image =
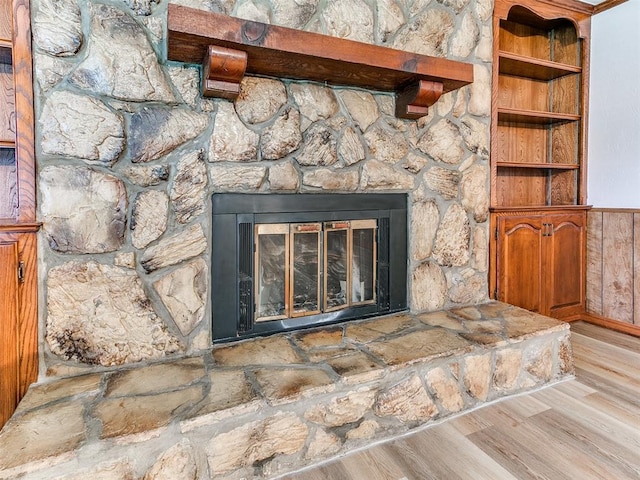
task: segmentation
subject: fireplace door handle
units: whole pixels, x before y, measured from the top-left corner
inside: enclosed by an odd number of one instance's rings
[[[320,224],[303,224],[301,225],[297,225],[295,229],[299,232],[314,232],[322,230]]]

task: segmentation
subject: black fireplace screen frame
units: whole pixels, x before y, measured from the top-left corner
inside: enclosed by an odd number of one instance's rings
[[[212,213],[211,285],[213,341],[217,343],[285,331],[398,312],[407,309],[407,264],[408,260],[407,211],[407,195],[403,193],[323,194],[251,194],[217,193],[212,195]],[[261,322],[254,322],[254,228],[255,224],[342,221],[374,218],[378,221],[377,238],[378,243],[377,256],[376,304],[354,305],[341,310],[301,317]]]

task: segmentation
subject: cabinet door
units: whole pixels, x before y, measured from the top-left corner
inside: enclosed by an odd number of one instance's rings
[[[549,314],[558,317],[576,313],[581,310],[584,304],[585,228],[585,217],[583,213],[574,214],[554,215],[548,217],[548,221],[552,226],[552,235],[548,237],[549,245],[549,277],[548,308]]]
[[[17,278],[19,256],[18,241],[5,240],[0,236],[0,290],[2,297],[0,304],[0,428],[12,414],[17,405],[19,397],[19,363],[18,340],[18,276]]]
[[[544,299],[545,284],[543,274],[546,257],[546,253],[544,249],[544,240],[543,217],[539,216],[510,216],[498,218],[497,264],[497,299],[536,312],[543,313],[545,308]]]

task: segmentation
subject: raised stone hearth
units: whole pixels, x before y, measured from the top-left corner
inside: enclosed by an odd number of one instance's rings
[[[382,439],[388,438],[509,395],[535,389],[573,375],[569,325],[498,302],[475,306],[415,315],[403,314],[335,326],[276,335],[216,347],[204,355],[53,380],[31,387],[13,418],[0,433],[0,478],[32,479],[152,479],[271,478]]]

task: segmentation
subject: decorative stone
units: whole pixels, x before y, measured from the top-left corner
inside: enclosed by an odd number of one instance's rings
[[[419,141],[417,146],[419,150],[433,158],[434,160],[453,165],[458,164],[463,160],[465,153],[462,147],[462,137],[458,127],[448,120],[443,119],[429,128]]]
[[[197,469],[195,455],[192,447],[188,440],[184,439],[183,440],[164,452],[157,461],[144,476],[141,480],[197,480]]]
[[[193,151],[183,156],[178,162],[176,166],[176,173],[170,193],[170,197],[177,222],[185,224],[202,214],[205,210],[208,178],[203,149],[197,151]]]
[[[168,266],[177,264],[195,257],[204,252],[207,248],[207,242],[201,224],[195,224],[190,227],[162,240],[155,245],[147,249],[142,256],[141,264],[147,273]]]
[[[223,192],[224,191],[239,191],[256,190],[260,188],[265,180],[267,171],[266,167],[260,167],[215,165],[210,167],[211,185],[215,191]]]
[[[374,27],[373,13],[368,4],[361,0],[333,0],[327,4],[322,14],[322,18],[326,27],[328,35],[368,43],[373,43],[374,39],[373,33]]]
[[[461,196],[461,203],[464,209],[473,215],[475,222],[482,223],[487,220],[489,213],[488,169],[485,165],[475,164],[463,172],[460,186]]]
[[[374,437],[376,433],[380,426],[375,420],[363,420],[359,426],[351,430],[346,433],[346,437],[348,440],[369,439]]]
[[[41,170],[39,188],[41,197],[40,216],[49,245],[55,251],[66,253],[103,253],[117,250],[123,245],[127,207],[126,190],[123,182],[114,176],[85,167],[63,166],[48,166]]]
[[[474,64],[474,82],[469,86],[470,96],[468,106],[468,113],[481,117],[489,117],[491,113],[491,70],[487,67],[476,64]]]
[[[447,6],[453,9],[458,14],[469,4],[470,0],[438,0],[438,2],[445,6]]]
[[[240,119],[245,123],[254,124],[262,123],[272,118],[287,101],[286,89],[281,81],[271,79],[255,77],[244,77],[241,83],[241,87],[240,94],[235,102],[235,109]]]
[[[152,7],[158,4],[160,0],[125,0],[125,2],[133,12],[137,15],[147,16],[152,13]]]
[[[487,22],[492,17],[493,9],[493,0],[476,0],[476,12],[481,22]]]
[[[377,340],[388,335],[397,333],[408,328],[415,325],[415,322],[411,316],[407,315],[401,315],[371,320],[363,323],[347,324],[345,337],[357,342],[364,343],[368,343],[372,341]]]
[[[283,26],[296,29],[302,29],[311,19],[317,10],[318,4],[318,0],[271,0],[273,11],[274,23]]]
[[[461,26],[458,28],[451,41],[451,54],[455,57],[466,58],[473,52],[478,42],[480,31],[472,13],[467,12],[462,19]]]
[[[56,382],[34,384],[30,388],[27,395],[21,400],[16,411],[16,415],[22,415],[33,409],[38,408],[53,402],[60,404],[62,399],[69,399],[77,395],[80,395],[86,398],[92,398],[99,394],[102,388],[101,376],[98,374],[88,374],[58,379]]]
[[[453,204],[448,209],[443,218],[437,233],[433,253],[433,257],[441,266],[463,266],[469,261],[470,253],[469,245],[470,237],[470,227],[469,220],[463,208],[458,204]]]
[[[384,372],[383,367],[369,356],[361,352],[355,352],[353,353],[326,359],[329,366],[348,383],[355,384],[361,384],[381,377]]]
[[[200,92],[199,88],[200,78],[200,74],[198,68],[183,66],[179,66],[177,67],[171,67],[167,69],[170,77],[173,84],[179,92],[184,102],[192,108],[196,108],[197,102],[200,98]]]
[[[446,374],[443,368],[434,368],[427,373],[426,377],[427,385],[435,394],[441,405],[449,412],[453,413],[461,411],[464,407],[464,401],[458,385],[458,382]]]
[[[413,204],[411,211],[411,237],[410,235],[411,255],[412,259],[417,261],[424,260],[431,255],[433,243],[440,220],[440,214],[436,202],[432,200],[425,202],[417,202]]]
[[[317,404],[310,408],[304,415],[307,420],[328,427],[338,427],[347,424],[356,422],[362,418],[371,408],[373,404],[375,396],[375,391],[371,390],[360,390],[362,391],[351,392],[345,396],[332,398],[327,404]]]
[[[209,161],[213,162],[220,161],[232,161],[239,162],[256,160],[257,156],[259,136],[244,125],[235,112],[233,105],[227,102],[219,102],[218,109],[215,120],[214,129],[210,144],[210,154]]]
[[[467,393],[476,399],[483,402],[488,399],[490,379],[491,379],[491,356],[488,352],[487,354],[466,356],[463,360],[464,369],[463,380]]]
[[[182,359],[166,363],[160,363],[130,370],[122,370],[109,377],[104,395],[106,398],[126,397],[155,394],[187,387],[205,376],[205,366],[202,357]]]
[[[487,300],[487,296],[486,275],[480,275],[472,269],[468,268],[458,272],[448,272],[447,275],[449,291],[449,297],[452,302],[463,304],[479,303]]]
[[[202,259],[197,259],[169,273],[154,283],[154,287],[163,303],[171,315],[174,321],[184,336],[188,336],[204,317],[206,302],[208,270],[206,262]]]
[[[416,174],[420,172],[428,163],[428,159],[421,155],[418,155],[410,151],[405,160],[404,168],[410,172]]]
[[[472,258],[471,267],[480,272],[486,272],[488,269],[489,254],[488,247],[487,233],[485,227],[476,227],[473,232],[473,241]]]
[[[314,459],[331,455],[336,453],[340,450],[341,444],[340,440],[334,433],[328,433],[321,429],[317,429],[307,450],[305,457],[308,459]]]
[[[395,170],[392,166],[376,160],[371,160],[364,165],[362,170],[361,187],[364,190],[410,190],[414,188],[415,180],[413,176],[405,171]]]
[[[171,335],[152,309],[136,271],[91,262],[84,263],[72,262],[50,269],[47,280],[47,302],[46,339],[53,353],[67,360],[76,360],[83,363],[105,365],[118,365],[156,358],[181,351],[182,347],[178,339]]]
[[[307,438],[308,428],[294,413],[286,413],[280,412],[266,419],[244,424],[228,432],[214,436],[206,446],[206,450],[211,476],[221,475],[243,467],[250,466],[279,454],[289,455],[300,451],[304,445]]]
[[[130,182],[143,187],[155,186],[169,179],[170,167],[167,165],[135,165],[125,168],[122,172]]]
[[[302,359],[285,338],[276,336],[239,344],[214,349],[212,354],[215,361],[221,365],[226,366],[272,365],[286,365],[303,363]]]
[[[269,17],[269,9],[267,5],[257,5],[254,1],[248,0],[243,3],[239,4],[235,16],[238,18],[267,24],[271,23]]]
[[[269,182],[270,190],[275,191],[297,191],[300,185],[300,181],[298,172],[290,162],[285,163],[272,166],[269,170]]]
[[[115,255],[114,260],[114,265],[116,266],[128,268],[135,269],[136,265],[135,260],[135,252],[122,252]]]
[[[103,462],[90,469],[78,470],[74,470],[73,474],[60,477],[56,477],[56,480],[85,480],[89,478],[93,480],[136,480],[136,476],[135,469],[131,461],[127,458],[122,458],[115,461],[109,461]]]
[[[299,84],[294,83],[290,85],[290,89],[295,101],[299,107],[301,114],[309,124],[321,119],[327,119],[333,116],[340,110],[336,98],[332,89],[318,85],[305,83]],[[293,0],[286,0],[288,2]]]
[[[477,153],[480,158],[489,158],[489,129],[487,125],[470,117],[465,117],[461,123],[461,132],[466,145],[472,152]]]
[[[337,171],[326,169],[318,169],[310,171],[303,172],[303,184],[312,187],[318,187],[323,190],[332,191],[353,191],[357,190],[359,182],[359,175],[356,170],[342,171]]]
[[[395,0],[380,0],[375,3],[377,18],[377,28],[378,40],[384,43],[388,41],[390,37],[394,35],[405,22],[405,18],[402,9]]]
[[[439,57],[445,57],[449,50],[449,44],[450,38],[455,28],[454,16],[446,10],[441,8],[432,8],[424,12],[415,18],[412,23],[406,25],[398,32],[393,43],[393,47],[397,49],[421,54]]]
[[[437,407],[426,391],[420,379],[414,375],[408,379],[380,393],[377,398],[374,405],[374,412],[380,416],[392,416],[404,423],[429,420],[435,416],[438,412]]]
[[[462,353],[469,349],[470,342],[443,328],[435,328],[410,332],[400,336],[370,343],[368,345],[369,350],[384,361],[388,365],[397,366],[401,365],[405,366],[420,361],[437,358],[443,355],[451,355],[455,353]]]
[[[492,384],[495,389],[502,392],[512,390],[517,387],[517,381],[521,370],[522,356],[522,350],[513,348],[511,349],[505,349],[497,352],[495,356],[495,368],[493,373]]]
[[[408,152],[408,144],[401,132],[391,132],[378,126],[375,126],[370,129],[364,135],[368,145],[370,154],[377,160],[392,164],[399,162]]]
[[[106,107],[103,103],[96,99],[66,91],[55,91],[47,98],[40,116],[41,142],[42,152],[46,154],[80,158],[89,163],[110,166],[114,164],[123,150],[125,141],[124,134],[123,120],[120,115],[114,113]]]
[[[128,135],[130,156],[133,163],[141,163],[153,161],[171,152],[180,146],[200,135],[208,127],[209,115],[181,108],[166,109],[157,107],[146,106],[131,117]]]
[[[208,415],[217,420],[228,418],[252,411],[255,411],[259,403],[259,398],[252,385],[248,380],[243,370],[238,369],[226,370],[218,370],[213,371],[210,375],[210,380],[211,388],[203,407],[197,413],[198,416]],[[197,422],[197,417],[193,422]]]
[[[130,227],[132,231],[132,242],[133,246],[139,249],[145,248],[149,244],[157,239],[166,231],[168,218],[168,212],[169,196],[163,191],[151,190],[147,190],[137,194],[132,211],[132,218]]]
[[[284,157],[297,149],[302,141],[302,135],[300,129],[300,115],[298,111],[289,107],[274,123],[263,132],[260,144],[260,149],[262,153],[262,158],[268,160],[276,160]]]
[[[491,62],[493,57],[492,56],[492,52],[493,38],[490,26],[483,26],[481,30],[479,39],[475,54],[476,58],[484,62]]]
[[[447,298],[447,285],[445,276],[440,267],[435,262],[427,262],[418,266],[414,271],[412,275],[411,290],[411,311],[433,311],[443,308]]]
[[[86,439],[84,415],[84,408],[82,402],[63,402],[14,418],[9,423],[0,438],[0,449],[3,453],[0,457],[0,470],[9,469],[30,462],[52,458],[63,453],[75,450]]]
[[[347,108],[351,117],[362,132],[365,132],[369,126],[377,120],[379,116],[379,112],[377,104],[372,94],[367,92],[352,90],[343,90],[338,92],[341,99]]]
[[[139,396],[105,399],[95,407],[94,414],[97,420],[101,422],[102,428],[100,438],[105,439],[148,432],[152,430],[167,427],[175,417],[178,411],[186,410],[203,399],[202,387],[198,385],[188,388],[158,394]]]
[[[558,346],[558,365],[560,375],[574,374],[575,370],[573,358],[572,344],[571,343],[569,334],[568,334],[560,340]]]
[[[34,77],[43,93],[47,92],[59,84],[72,69],[74,65],[69,60],[38,53],[33,51],[34,73]]]
[[[295,156],[296,161],[301,165],[306,166],[327,166],[332,165],[337,162],[337,150],[336,145],[337,143],[334,132],[328,128],[320,124],[315,124],[306,131],[305,136],[305,144]]]
[[[553,359],[554,357],[551,343],[545,344],[537,344],[527,350],[523,361],[525,370],[532,375],[536,379],[537,383],[548,382],[551,378],[553,374]]]
[[[41,49],[50,55],[57,56],[71,56],[78,52],[82,44],[84,37],[82,31],[82,19],[79,4],[74,0],[42,0],[36,4],[33,22],[33,42]]]
[[[459,172],[436,166],[429,169],[426,173],[424,178],[427,185],[430,189],[438,193],[445,199],[455,199],[458,195],[458,187],[460,180],[460,176]]]
[[[335,388],[333,380],[324,369],[318,368],[293,368],[279,369],[266,368],[252,371],[267,401],[272,405],[280,405],[296,401],[301,398],[331,391]]]
[[[91,29],[86,56],[71,76],[71,82],[78,87],[99,94],[127,101],[153,101],[174,102],[175,98],[160,66],[156,55],[143,28],[132,17],[121,10],[110,5],[93,3],[89,5],[91,16]]]
[[[365,150],[363,145],[353,128],[347,127],[343,132],[338,142],[338,153],[345,165],[349,166],[365,159],[366,157]]]

